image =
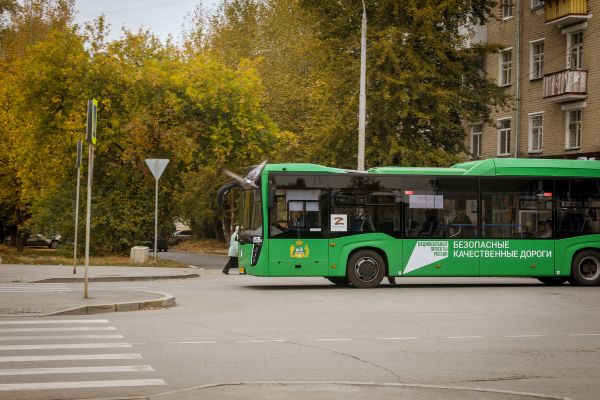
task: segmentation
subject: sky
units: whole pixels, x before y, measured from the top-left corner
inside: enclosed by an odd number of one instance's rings
[[[108,40],[117,39],[121,34],[121,27],[123,26],[132,31],[136,31],[141,27],[148,29],[156,34],[163,40],[171,33],[177,42],[187,15],[192,15],[198,4],[202,3],[204,8],[213,9],[220,0],[76,0],[75,5],[77,12],[75,21],[81,24],[92,21],[103,13],[110,27],[110,33]]]

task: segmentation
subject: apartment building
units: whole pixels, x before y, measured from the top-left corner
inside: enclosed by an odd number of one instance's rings
[[[529,158],[600,158],[600,0],[500,0],[496,18],[491,18],[486,26],[478,32],[478,39],[502,45],[502,51],[487,57],[484,67],[487,77],[501,86],[514,97],[512,109],[497,112],[492,115],[494,124],[471,123],[467,127],[467,148],[471,150],[470,158],[510,157]],[[594,11],[599,14],[593,18]]]

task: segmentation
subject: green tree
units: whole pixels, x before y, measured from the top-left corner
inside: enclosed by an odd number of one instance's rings
[[[61,178],[62,170],[59,166],[64,159],[64,152],[61,148],[71,131],[73,120],[69,92],[75,84],[78,76],[70,71],[81,59],[82,48],[69,25],[72,20],[72,1],[54,1],[28,0],[17,6],[8,2],[3,15],[9,15],[0,36],[0,139],[0,163],[3,167],[0,176],[0,202],[3,211],[0,216],[6,224],[12,226],[11,234],[21,248],[31,225],[30,216]],[[65,129],[67,135],[57,135],[59,129]],[[42,179],[41,170],[46,176]]]
[[[465,150],[463,121],[489,121],[491,108],[506,106],[509,99],[502,89],[485,79],[480,71],[484,55],[496,48],[492,46],[478,46],[467,48],[459,27],[473,15],[485,22],[495,1],[485,0],[411,0],[367,2],[368,25],[367,130],[367,165],[446,165],[457,160]],[[319,37],[324,42],[330,67],[337,71],[338,78],[325,82],[319,95],[315,97],[323,109],[332,104],[342,114],[324,122],[320,115],[315,115],[314,131],[308,133],[313,137],[322,138],[320,147],[329,149],[320,158],[340,166],[353,167],[356,159],[346,149],[355,149],[357,121],[361,10],[360,4],[353,1],[323,2],[312,0],[301,0],[302,8],[319,16]]]

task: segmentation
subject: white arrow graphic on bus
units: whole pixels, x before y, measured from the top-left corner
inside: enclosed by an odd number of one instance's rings
[[[448,241],[418,241],[415,246],[404,271],[404,274],[408,273],[448,257]]]

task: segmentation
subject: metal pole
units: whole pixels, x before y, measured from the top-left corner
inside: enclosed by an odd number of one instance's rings
[[[92,143],[89,143],[88,148],[89,148],[88,165],[87,193],[86,226],[85,260],[84,287],[84,298],[88,298],[88,285],[89,263],[89,252],[90,236],[91,214],[91,205],[92,183],[93,169],[94,147]]]
[[[158,237],[157,233],[158,209],[158,179],[155,179],[155,220],[154,251],[154,262],[156,265],[157,261],[157,243]]]
[[[361,58],[360,81],[359,108],[359,127],[358,150],[358,171],[364,171],[365,167],[365,137],[366,115],[366,52],[367,18],[364,0],[362,2],[363,8],[361,34]]]
[[[74,245],[73,266],[73,274],[76,274],[77,257],[78,235],[78,224],[79,212],[80,190],[80,163],[77,167],[77,180],[75,210],[75,220],[74,229],[75,227],[74,236]]]

